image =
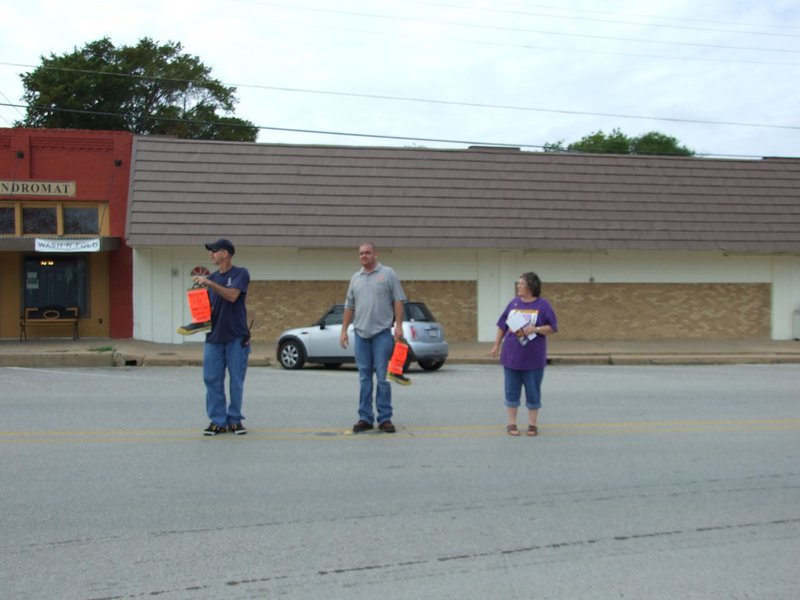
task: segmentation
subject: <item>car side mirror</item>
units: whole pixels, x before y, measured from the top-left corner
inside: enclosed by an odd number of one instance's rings
[[[326,325],[324,321],[323,321],[319,323],[319,326],[321,330],[322,330],[326,329]]]

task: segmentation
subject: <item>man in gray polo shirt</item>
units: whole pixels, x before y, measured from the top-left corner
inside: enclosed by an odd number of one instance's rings
[[[375,245],[368,241],[359,246],[359,258],[362,268],[352,276],[347,293],[340,342],[345,349],[348,345],[347,329],[352,321],[354,328],[354,352],[359,374],[360,389],[359,400],[359,419],[352,429],[356,433],[374,429],[373,391],[373,373],[377,380],[377,390],[375,396],[378,426],[381,431],[393,434],[396,430],[392,422],[391,386],[386,379],[388,366],[395,342],[402,337],[403,303],[406,298],[398,277],[393,269],[378,262]],[[393,320],[395,325],[393,334],[391,330]]]

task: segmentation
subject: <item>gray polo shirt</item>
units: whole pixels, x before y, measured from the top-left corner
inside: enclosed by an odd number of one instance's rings
[[[392,268],[378,263],[376,269],[369,274],[365,273],[363,268],[352,276],[350,282],[345,302],[345,309],[355,309],[353,323],[355,332],[362,338],[369,338],[391,327],[394,319],[394,302],[407,300],[398,277]]]

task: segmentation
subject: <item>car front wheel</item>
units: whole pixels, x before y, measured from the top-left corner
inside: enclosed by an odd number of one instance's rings
[[[444,364],[445,360],[424,360],[419,362],[419,364],[422,369],[428,371],[434,371],[440,369]]]
[[[280,344],[278,356],[281,367],[288,369],[298,369],[302,368],[305,362],[305,352],[301,344],[295,340],[287,340]]]

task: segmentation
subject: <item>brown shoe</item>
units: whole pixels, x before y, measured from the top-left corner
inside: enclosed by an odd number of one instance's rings
[[[379,431],[386,433],[395,433],[397,428],[393,425],[391,421],[385,421],[379,424]]]
[[[374,425],[363,420],[359,420],[353,427],[352,429],[354,433],[358,433],[371,430],[374,428]]]

